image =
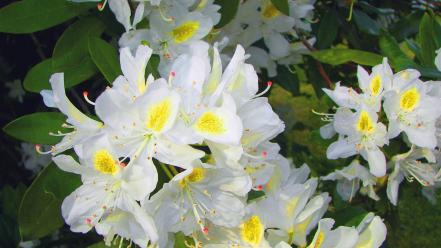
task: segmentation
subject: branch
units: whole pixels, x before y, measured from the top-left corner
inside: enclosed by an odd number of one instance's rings
[[[324,80],[326,83],[328,88],[331,89],[333,88],[333,84],[320,62],[316,60],[316,66],[321,76]],[[312,51],[316,51],[317,49],[312,46],[305,38],[301,38],[302,43],[306,46],[308,50]]]

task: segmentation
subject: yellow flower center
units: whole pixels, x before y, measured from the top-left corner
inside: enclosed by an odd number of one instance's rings
[[[241,226],[241,235],[243,240],[248,243],[253,245],[257,245],[261,243],[262,238],[263,234],[263,230],[264,228],[258,216],[254,215],[251,218],[244,222]]]
[[[197,167],[193,169],[192,173],[188,175],[184,178],[179,181],[179,185],[184,188],[187,184],[187,182],[196,183],[202,181],[205,177],[205,170],[206,169]]]
[[[196,128],[200,131],[205,133],[214,134],[220,134],[226,131],[224,125],[223,120],[213,112],[206,112],[200,116],[196,123]]]
[[[370,88],[371,88],[371,92],[373,96],[378,96],[380,93],[381,88],[382,84],[381,78],[380,75],[376,75],[371,81]]]
[[[199,28],[200,27],[200,23],[196,21],[187,21],[179,26],[172,30],[172,34],[173,38],[176,43],[182,43],[193,37],[196,32]]]
[[[374,124],[371,118],[367,112],[366,111],[362,111],[358,120],[357,125],[357,130],[364,133],[372,133],[374,130]]]
[[[262,16],[267,19],[271,19],[277,17],[280,13],[277,9],[272,3],[268,2],[269,3],[266,3],[262,11]]]
[[[95,169],[104,174],[110,174],[114,175],[118,172],[118,168],[117,163],[113,158],[110,153],[106,150],[102,149],[95,152],[93,161]]]
[[[325,236],[324,232],[321,232],[319,233],[314,245],[314,248],[320,248],[322,245],[324,241],[325,237]]]
[[[401,109],[402,109],[409,112],[414,110],[415,106],[416,107],[420,100],[420,95],[417,89],[415,87],[413,88],[408,90],[401,94],[400,101],[400,105]]]
[[[156,132],[160,132],[164,127],[167,123],[170,117],[172,110],[172,104],[171,100],[167,98],[167,99],[164,100],[158,103],[151,106],[147,114],[147,125],[146,123],[147,128]]]

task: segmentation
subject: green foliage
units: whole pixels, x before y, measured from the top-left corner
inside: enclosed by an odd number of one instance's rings
[[[46,29],[66,21],[86,11],[95,5],[91,4],[76,4],[63,0],[22,0],[10,4],[0,10],[0,32],[13,33],[15,34],[30,33]]]
[[[22,198],[26,188],[21,182],[15,189],[9,185],[7,185],[1,189],[0,194],[0,207],[1,211],[0,218],[0,247],[16,247],[20,241],[20,237],[18,229],[17,219],[18,211],[20,204]]]
[[[357,26],[358,26],[359,30],[368,34],[377,36],[378,34],[379,36],[380,28],[377,22],[376,22],[369,16],[363,12],[362,11],[354,10],[353,13],[353,17]]]
[[[64,221],[61,215],[61,204],[64,198],[81,184],[79,176],[74,174],[65,172],[59,169],[55,164],[52,163],[43,170],[29,187],[26,192],[22,200],[19,211],[18,219],[20,234],[23,240],[31,240],[43,237],[51,233],[64,225]]]
[[[238,0],[215,0],[214,3],[222,7],[219,11],[221,15],[221,19],[217,25],[216,24],[215,28],[220,28],[226,25],[236,16],[240,1]]]
[[[51,132],[55,133],[58,131],[67,131],[60,126],[65,122],[66,119],[62,113],[56,112],[38,112],[32,114],[23,116],[16,119],[7,124],[3,129],[4,132],[13,137],[17,139],[36,144],[54,144],[58,143],[62,138],[58,136],[52,136],[48,134]]]
[[[422,64],[430,67],[434,67],[435,52],[441,45],[439,41],[441,37],[437,37],[438,34],[436,32],[435,26],[440,26],[436,22],[430,15],[426,13],[423,17],[420,24],[419,29],[419,33],[418,38],[420,46],[421,46]]]
[[[318,49],[322,49],[330,47],[337,37],[338,33],[339,25],[340,27],[339,21],[338,14],[335,9],[329,9],[321,20],[319,26],[317,34],[317,41],[316,46]]]
[[[321,50],[310,53],[312,54],[310,55],[321,62],[333,65],[338,65],[350,62],[353,62],[358,64],[365,65],[373,66],[381,63],[382,59],[382,56],[369,52],[359,50],[342,48],[333,48],[331,49]]]
[[[286,15],[289,16],[289,5],[288,0],[271,0],[272,4],[281,12]]]
[[[118,55],[117,51],[113,46],[101,39],[96,37],[89,37],[89,41],[88,46],[90,55],[95,64],[106,79],[110,85],[118,76],[122,74],[121,68],[120,68]]]

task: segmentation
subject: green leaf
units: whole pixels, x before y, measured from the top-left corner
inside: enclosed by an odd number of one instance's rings
[[[90,4],[76,4],[63,0],[24,0],[20,1],[17,1],[6,6],[0,9],[0,32],[13,33],[17,34],[26,33],[30,33],[46,29],[66,21],[86,11],[96,5]]]
[[[18,210],[21,200],[26,189],[26,186],[22,183],[20,183],[15,189],[8,185],[2,188],[1,193],[2,212],[7,216],[13,219],[16,219],[17,217]]]
[[[52,74],[58,72],[64,72],[65,76],[65,88],[68,88],[78,84],[88,79],[92,76],[96,74],[97,69],[93,62],[90,58],[84,57],[79,63],[70,67],[63,71],[57,71],[52,68],[53,60],[49,59],[43,61],[31,68],[31,69],[27,74],[24,80],[23,84],[25,89],[30,92],[38,93],[42,90],[51,88],[49,83],[49,79]]]
[[[281,12],[286,15],[289,16],[289,5],[288,0],[271,0],[272,4]]]
[[[40,173],[27,190],[20,205],[18,220],[19,224],[20,234],[23,240],[31,240],[40,238],[52,233],[63,225],[64,221],[61,215],[61,204],[65,197],[69,194],[81,184],[80,177],[74,174],[65,172],[59,169],[55,164],[51,163]]]
[[[35,65],[29,70],[25,77],[23,84],[25,90],[32,92],[39,93],[41,90],[50,88],[49,83],[49,79],[53,72],[52,69],[52,60],[50,59],[46,59]]]
[[[150,58],[146,67],[146,71],[145,75],[147,75],[151,74],[156,78],[160,77],[158,70],[158,66],[159,66],[160,59],[158,55],[152,55]]]
[[[117,77],[123,73],[120,68],[118,55],[117,51],[113,46],[101,39],[96,37],[89,37],[89,52],[92,59],[98,68],[107,80],[110,85]]]
[[[423,17],[420,23],[418,40],[421,48],[422,58],[422,64],[427,66],[434,67],[434,60],[436,55],[435,52],[438,47],[436,47],[435,38],[434,40],[435,35],[434,31],[435,21],[430,15],[426,13]]]
[[[285,66],[278,66],[277,71],[277,75],[276,77],[272,79],[274,83],[276,83],[292,93],[293,95],[299,94],[299,80],[298,76],[296,72],[292,72]]]
[[[383,31],[380,35],[379,43],[380,49],[385,57],[388,57],[389,61],[394,69],[400,71],[398,70],[402,70],[410,68],[416,68],[418,67],[413,60],[412,60],[406,56],[404,52],[400,49],[399,45],[395,39],[394,37],[393,37],[389,34]]]
[[[377,22],[373,20],[373,19],[363,12],[356,10],[353,11],[353,16],[356,24],[361,31],[368,34],[378,36],[380,31],[380,28]]]
[[[408,15],[403,18],[400,19],[390,27],[390,31],[393,36],[398,40],[396,41],[401,41],[412,36],[417,33],[418,33],[420,21],[422,16],[421,12],[415,11]]]
[[[221,18],[219,22],[215,27],[216,28],[221,28],[228,24],[236,15],[239,7],[240,1],[241,0],[214,0],[214,4],[218,5],[222,8],[219,11],[220,15],[221,13]]]
[[[63,114],[56,112],[38,112],[32,114],[23,116],[16,119],[7,124],[3,129],[4,132],[11,136],[20,140],[36,144],[54,144],[58,143],[61,139],[61,137],[48,135],[50,132],[65,131],[67,130],[60,126],[65,122],[66,119]]]
[[[381,63],[383,56],[369,52],[359,50],[342,48],[332,48],[334,49],[329,49],[311,52],[311,56],[317,60],[321,62],[333,65],[337,65],[342,64],[349,62],[353,62],[358,64],[365,65],[373,66]]]
[[[89,37],[99,37],[104,30],[104,25],[98,18],[92,17],[87,17],[79,20],[66,29],[56,43],[53,53],[53,60],[52,62],[54,70],[60,72],[73,67],[76,67],[78,63],[84,62],[85,57],[90,59],[89,52]]]
[[[321,20],[319,26],[317,36],[317,41],[316,46],[318,49],[322,49],[330,47],[334,41],[337,36],[338,32],[339,25],[339,20],[337,12],[333,9],[330,9],[324,16]]]

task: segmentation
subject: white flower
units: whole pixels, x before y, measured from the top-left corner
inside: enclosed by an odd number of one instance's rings
[[[330,248],[334,247],[343,248],[350,248],[354,247],[358,240],[358,233],[356,229],[352,227],[341,226],[334,230],[331,230],[335,222],[334,220],[329,218],[319,220],[318,228],[316,232],[312,241],[307,248]]]
[[[367,169],[361,165],[358,160],[353,160],[350,165],[327,175],[328,176],[321,177],[322,180],[337,180],[337,191],[344,201],[350,201],[355,196],[358,191],[360,187],[360,180],[362,183],[362,187],[367,189],[368,193],[368,196],[375,200],[379,200],[379,199],[372,187],[376,184],[375,177],[371,175]]]
[[[399,185],[406,177],[409,181],[413,181],[415,179],[424,186],[434,186],[439,177],[435,163],[435,159],[434,155],[431,150],[424,148],[418,148],[413,145],[407,153],[396,155],[392,158],[392,162],[394,166],[393,172],[389,175],[388,180],[387,191],[387,195],[392,204],[396,205],[398,200]],[[420,160],[424,158],[428,163],[421,162]]]
[[[426,84],[417,79],[412,76],[412,72],[404,71],[393,82],[392,89],[385,94],[384,109],[389,121],[388,134],[389,138],[394,138],[404,131],[408,137],[410,142],[421,147],[434,148],[437,143],[435,123],[437,119],[441,116],[441,109],[437,107],[441,105],[441,98],[429,95],[430,87]],[[405,80],[406,77],[411,79]]]
[[[339,108],[334,116],[333,126],[335,130],[339,135],[339,139],[328,147],[327,152],[327,157],[330,159],[344,158],[352,156],[356,154],[360,154],[369,162],[370,172],[374,175],[378,177],[385,175],[386,169],[386,163],[385,156],[379,148],[388,143],[388,139],[386,137],[386,129],[385,125],[377,121],[378,118],[375,112],[368,109],[362,109],[355,113],[346,108]]]
[[[192,167],[177,175],[149,200],[144,203],[144,208],[148,211],[154,213],[156,222],[161,233],[174,232],[182,231],[186,236],[199,229],[206,234],[211,232],[208,222],[209,221],[218,226],[229,227],[233,227],[238,225],[245,214],[245,197],[251,187],[251,182],[249,177],[245,173],[225,168],[218,168],[205,164],[197,163]],[[166,243],[166,238],[162,236],[162,241]],[[160,242],[160,246],[164,248],[164,244]]]
[[[115,235],[132,240],[142,247],[146,247],[149,241],[155,243],[159,238],[152,218],[142,210],[136,201],[142,200],[154,190],[158,179],[156,170],[152,160],[131,157],[129,162],[119,159],[120,154],[109,145],[106,135],[85,144],[80,158],[81,164],[77,163],[71,156],[59,155],[53,158],[54,162],[63,170],[81,175],[83,184],[63,200],[62,214],[66,222],[74,232],[87,232],[94,227],[98,233],[105,236],[109,243]]]
[[[380,217],[376,216],[372,213],[366,214],[366,216],[357,227],[357,231],[359,232],[359,238],[357,243],[356,243],[355,247],[372,248],[376,248],[380,247],[386,238],[387,230],[385,225],[382,221]]]
[[[98,134],[103,125],[103,124],[90,118],[77,109],[69,100],[65,94],[64,83],[64,73],[56,73],[51,76],[50,83],[53,90],[42,90],[40,93],[46,106],[51,107],[58,108],[61,112],[67,116],[66,124],[62,126],[65,127],[73,129],[73,131],[66,134],[58,133],[52,135],[64,136],[61,142],[52,147],[51,152],[54,155],[76,146],[86,141],[94,138],[94,136]]]

